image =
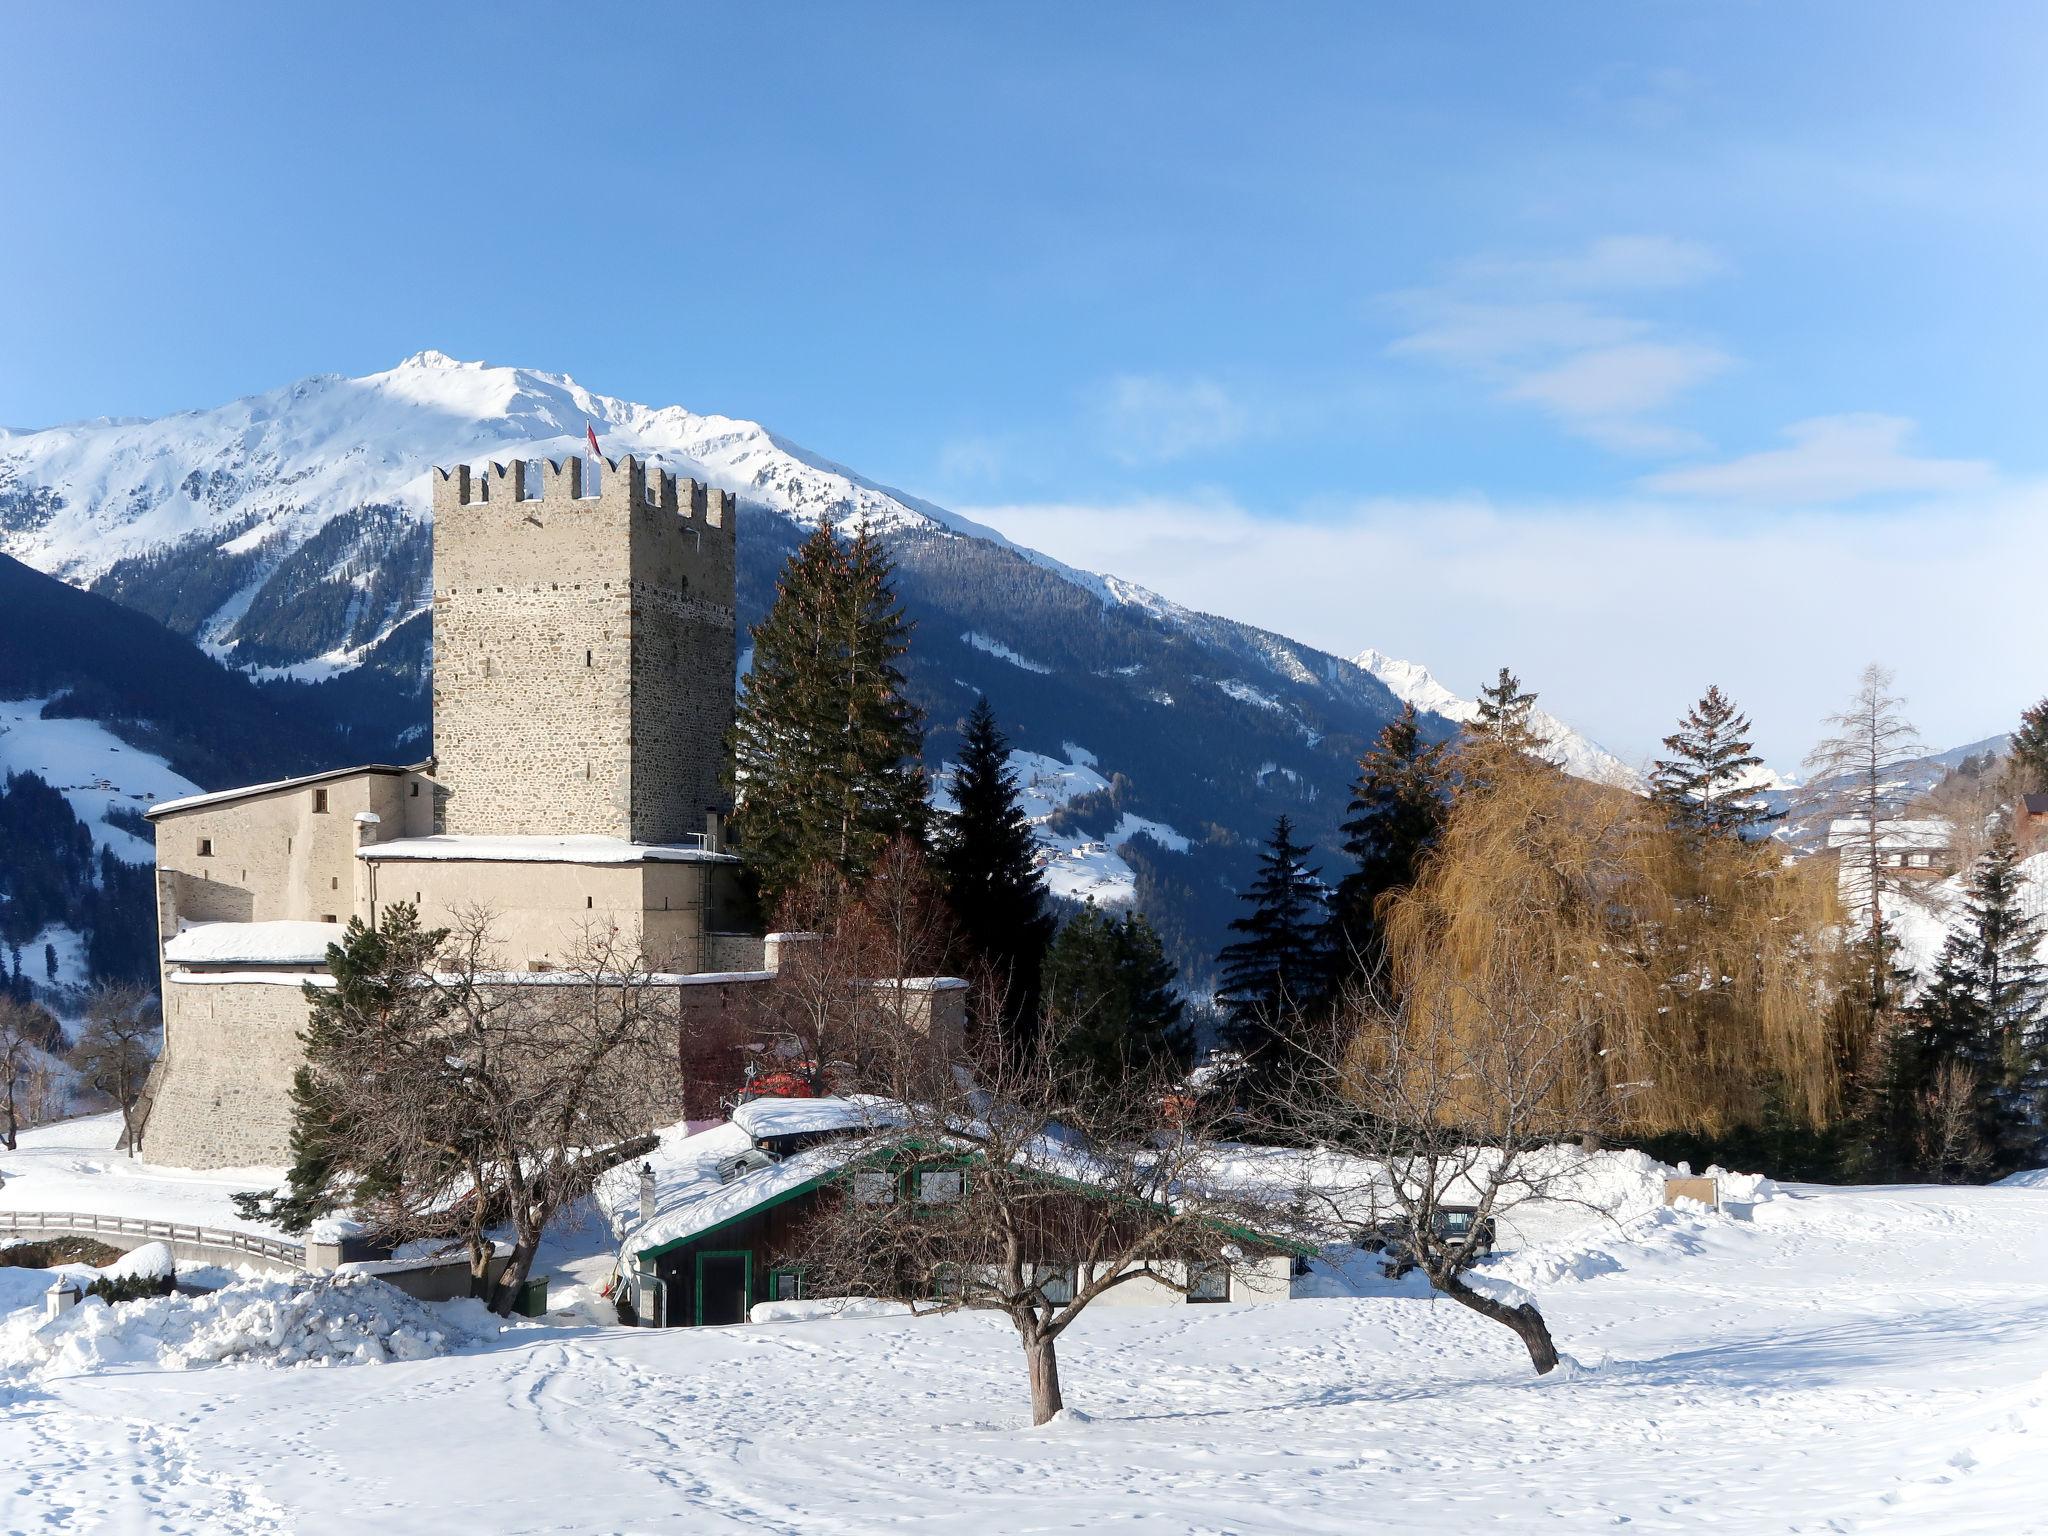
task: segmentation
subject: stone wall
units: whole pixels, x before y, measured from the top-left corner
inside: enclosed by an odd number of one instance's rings
[[[200,981],[170,980],[164,988],[164,1051],[153,1075],[152,1099],[141,1151],[150,1162],[195,1168],[284,1163],[288,1158],[291,1121],[290,1084],[304,1056],[299,1037],[307,1024],[307,1006],[298,978],[252,980],[221,976]]]
[[[724,804],[719,783],[724,738],[733,712],[735,515],[731,497],[627,459],[602,465],[598,494],[585,496],[583,460],[544,465],[538,496],[531,495],[525,463],[434,473],[434,732],[438,777],[446,789],[442,830],[459,834],[601,834],[648,842],[676,842],[705,830],[705,810]]]

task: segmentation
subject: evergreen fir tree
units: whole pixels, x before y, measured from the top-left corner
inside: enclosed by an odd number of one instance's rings
[[[1252,910],[1228,926],[1242,936],[1225,947],[1219,957],[1221,980],[1216,999],[1224,1012],[1223,1045],[1245,1058],[1250,1086],[1279,1086],[1298,1063],[1297,1050],[1306,1012],[1314,1003],[1327,973],[1322,943],[1326,928],[1324,893],[1316,872],[1304,863],[1309,848],[1294,843],[1291,819],[1282,815],[1260,858],[1253,884],[1238,898]]]
[[[273,1222],[297,1236],[314,1222],[341,1209],[371,1203],[391,1190],[391,1180],[378,1168],[365,1166],[351,1155],[350,1127],[323,1092],[319,1068],[331,1042],[374,1031],[397,1046],[419,1040],[438,1027],[442,1010],[431,990],[418,985],[418,978],[431,970],[448,931],[421,929],[416,908],[402,901],[386,907],[376,930],[352,918],[337,945],[330,945],[327,960],[333,986],[305,986],[310,1021],[302,1037],[307,1061],[295,1073],[290,1095],[294,1115],[289,1143],[291,1158],[285,1189],[236,1195],[233,1200],[244,1217]]]
[[[1669,757],[1655,761],[1651,775],[1652,797],[1664,807],[1675,824],[1705,833],[1755,836],[1780,815],[1757,802],[1744,785],[1763,760],[1751,750],[1751,723],[1715,685],[1710,687],[1673,734],[1663,739]]]
[[[935,861],[961,932],[973,952],[996,969],[1003,1002],[999,1023],[1013,1039],[1031,1032],[1038,1018],[1042,967],[1057,924],[1046,910],[1044,886],[1035,862],[1036,846],[1028,820],[1019,804],[1016,780],[1008,765],[1008,745],[986,696],[979,698],[965,725],[959,763],[949,785],[956,809],[942,831]]]
[[[1342,823],[1343,849],[1355,865],[1340,881],[1331,907],[1326,952],[1335,986],[1358,976],[1383,985],[1387,950],[1378,907],[1385,897],[1412,884],[1441,833],[1448,813],[1450,774],[1445,747],[1423,739],[1413,704],[1382,730],[1375,746],[1360,760],[1347,820]]]
[[[1918,1078],[1923,1087],[1934,1080],[1944,1062],[1953,1061],[1971,1070],[1978,1084],[1977,1129],[1984,1146],[2001,1170],[2029,1166],[2041,1147],[2048,1046],[2048,969],[2037,958],[2044,925],[2023,906],[2018,852],[2009,834],[2001,831],[1973,872],[1961,921],[1948,933],[1932,979],[1915,1009],[1920,1022]]]
[[[1134,1068],[1171,1063],[1185,1068],[1192,1059],[1192,1041],[1184,1022],[1184,1005],[1174,986],[1176,974],[1150,924],[1136,912],[1115,917],[1089,904],[1066,921],[1048,949],[1043,966],[1044,1015],[1055,1022],[1059,1047],[1072,1063],[1085,1067],[1104,1085],[1114,1085]]]
[[[785,566],[771,612],[751,631],[755,659],[743,687],[734,733],[735,827],[744,856],[772,906],[818,865],[825,865],[857,887],[882,849],[897,835],[923,841],[927,826],[919,714],[906,698],[899,662],[907,649],[908,626],[891,587],[889,564],[877,540],[865,530],[847,545],[823,522]]]
[[[2021,794],[2048,792],[2048,697],[2024,710],[2020,723],[2011,738],[2010,756]]]
[[[1482,688],[1477,704],[1477,717],[1466,727],[1470,732],[1499,746],[1532,757],[1545,758],[1545,743],[1534,731],[1530,722],[1537,694],[1523,690],[1520,680],[1504,665],[1495,682]]]

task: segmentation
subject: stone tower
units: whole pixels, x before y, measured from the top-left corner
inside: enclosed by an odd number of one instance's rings
[[[707,830],[707,812],[727,809],[720,768],[734,711],[736,510],[733,496],[629,458],[603,462],[597,495],[585,495],[583,459],[541,465],[540,487],[530,485],[525,460],[474,474],[467,465],[433,472],[433,727],[440,830],[450,834],[599,834],[645,843],[677,842]]]

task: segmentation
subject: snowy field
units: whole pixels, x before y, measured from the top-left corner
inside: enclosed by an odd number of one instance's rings
[[[2048,1189],[1778,1190],[1736,1217],[1697,1210],[1583,1225],[1501,1256],[1495,1269],[1538,1294],[1576,1368],[1538,1381],[1512,1336],[1448,1303],[1410,1294],[1214,1309],[1111,1309],[1086,1315],[1061,1344],[1070,1419],[1030,1430],[1022,1360],[1005,1323],[988,1317],[810,1322],[662,1332],[521,1323],[497,1334],[471,1303],[426,1310],[362,1281],[298,1305],[274,1282],[247,1282],[231,1296],[139,1302],[136,1314],[43,1330],[31,1310],[0,1317],[0,1531],[597,1532],[1362,1532],[1682,1531],[2008,1533],[2048,1530],[2036,1472],[2048,1429]],[[277,1368],[274,1352],[389,1363]],[[34,1290],[0,1285],[0,1308]]]

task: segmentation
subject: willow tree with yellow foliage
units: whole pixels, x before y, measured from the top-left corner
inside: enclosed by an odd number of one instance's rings
[[[1312,1196],[1394,1220],[1402,1250],[1445,1295],[1515,1331],[1540,1374],[1560,1359],[1534,1301],[1504,1298],[1464,1278],[1494,1220],[1524,1200],[1577,1198],[1584,1161],[1606,1136],[1682,1129],[1711,1132],[1754,1118],[1774,1095],[1821,1123],[1837,1111],[1843,1052],[1836,1031],[1837,932],[1831,886],[1769,845],[1682,827],[1638,795],[1577,780],[1528,755],[1475,737],[1463,746],[1462,785],[1440,843],[1414,885],[1383,900],[1392,987],[1352,986],[1337,1011],[1318,1084],[1301,1084],[1290,1113],[1315,1141],[1353,1153],[1361,1187]],[[1470,1223],[1446,1220],[1447,1207],[1476,1207]]]

